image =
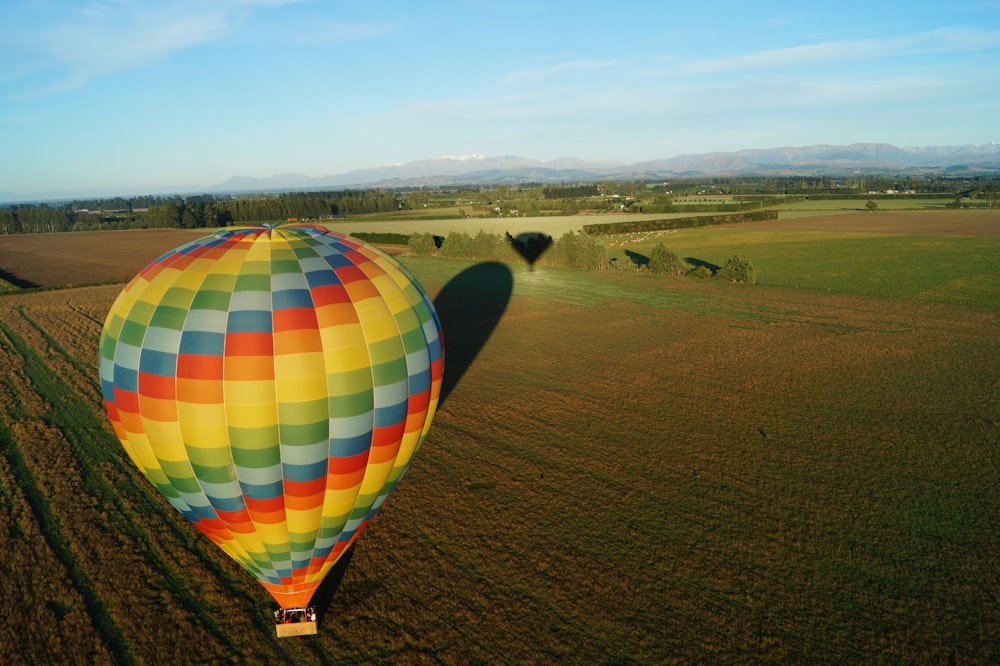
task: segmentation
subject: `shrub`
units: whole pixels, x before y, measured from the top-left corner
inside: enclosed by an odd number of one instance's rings
[[[648,267],[652,273],[678,275],[685,273],[685,268],[683,263],[675,253],[665,248],[661,242],[650,251]]]
[[[703,265],[700,265],[688,272],[688,274],[693,277],[696,278],[704,279],[713,277],[713,272],[707,267]]]
[[[441,246],[439,251],[442,256],[453,258],[473,258],[472,251],[472,239],[467,232],[453,232],[448,234]]]
[[[420,255],[432,255],[437,253],[437,244],[434,235],[429,233],[420,234],[415,232],[409,239],[407,245],[410,253]]]
[[[630,256],[626,255],[626,256],[614,258],[610,260],[611,267],[619,271],[630,272],[638,270],[639,266],[635,262]]]
[[[555,244],[552,252],[546,254],[547,263],[552,263],[556,265],[580,268],[597,269],[605,267],[608,262],[605,248],[599,241],[582,231],[575,233],[571,231],[565,233]]]
[[[735,282],[756,283],[757,279],[755,270],[750,261],[745,255],[737,254],[730,258],[717,274],[719,278]]]

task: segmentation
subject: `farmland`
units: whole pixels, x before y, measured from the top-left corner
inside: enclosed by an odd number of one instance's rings
[[[0,531],[6,543],[0,598],[11,612],[0,627],[3,661],[119,663],[672,663],[712,662],[995,663],[1000,657],[1000,345],[996,296],[997,237],[940,224],[978,224],[963,211],[935,221],[843,214],[820,222],[796,216],[773,227],[690,230],[630,244],[636,252],[662,241],[683,256],[718,263],[737,248],[752,256],[764,282],[754,286],[626,273],[498,265],[411,256],[405,261],[435,299],[447,337],[447,393],[429,437],[408,475],[319,594],[320,635],[280,641],[272,635],[269,595],[174,512],[131,467],[105,421],[96,382],[97,337],[120,283],[10,294],[0,297]],[[20,238],[0,239],[0,268],[24,283],[46,286],[122,280],[191,232],[46,235],[28,262]],[[926,264],[920,284],[906,293],[908,252],[929,242],[955,265]],[[868,293],[858,286],[890,255],[901,267]],[[985,278],[955,277],[962,256]],[[86,237],[116,249],[102,261]],[[823,278],[835,268],[851,277]]]

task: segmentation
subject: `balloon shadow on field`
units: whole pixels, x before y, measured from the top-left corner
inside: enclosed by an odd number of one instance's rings
[[[484,262],[470,267],[455,276],[443,287],[434,300],[434,306],[439,316],[443,333],[445,352],[444,373],[439,401],[439,408],[444,403],[485,344],[500,321],[509,303],[513,289],[513,276],[508,266],[498,262]]]
[[[498,262],[484,262],[467,268],[450,280],[440,291],[434,301],[434,307],[440,319],[445,347],[444,375],[439,400],[439,408],[470,366],[493,332],[506,310],[513,292],[513,276],[508,266]],[[321,618],[328,612],[339,587],[349,567],[354,550],[353,544],[334,565],[317,589],[311,601]]]
[[[349,567],[354,551],[353,543],[333,566],[316,590],[310,603],[315,607],[320,618],[327,614],[336,593]]]
[[[550,246],[553,240],[551,236],[540,232],[526,232],[514,237],[507,231],[506,238],[513,249],[527,261],[532,270],[534,264],[537,260]]]

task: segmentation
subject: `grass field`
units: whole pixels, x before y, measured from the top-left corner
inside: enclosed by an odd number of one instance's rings
[[[0,626],[0,656],[7,662],[66,663],[602,663],[996,663],[1000,658],[1000,387],[999,308],[779,287],[564,269],[489,266],[415,256],[404,260],[435,298],[446,336],[449,390],[424,448],[405,479],[319,596],[320,635],[278,641],[267,619],[273,604],[263,589],[192,529],[132,469],[105,422],[96,381],[97,336],[120,284],[11,294],[0,297],[0,532],[6,539],[0,599],[12,612]],[[860,253],[850,242],[919,238],[915,235],[850,236],[792,241]],[[711,262],[707,243],[690,252]],[[150,259],[167,249],[154,239]]]
[[[645,255],[660,242],[692,267],[702,264],[718,267],[737,252],[748,256],[757,270],[760,284],[842,293],[986,306],[1000,310],[1000,211],[899,211],[781,219],[775,223],[752,223],[722,227],[687,229],[636,236],[605,237],[610,256],[623,257],[627,251]]]

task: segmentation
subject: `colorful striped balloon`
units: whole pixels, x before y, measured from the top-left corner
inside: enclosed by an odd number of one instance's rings
[[[108,314],[100,340],[100,377],[106,409],[118,437],[133,462],[177,510],[258,579],[284,609],[305,606],[328,571],[360,533],[405,472],[428,431],[437,406],[443,370],[443,345],[440,324],[429,298],[410,273],[392,257],[362,242],[313,225],[234,227],[184,245],[154,260],[125,287]]]

